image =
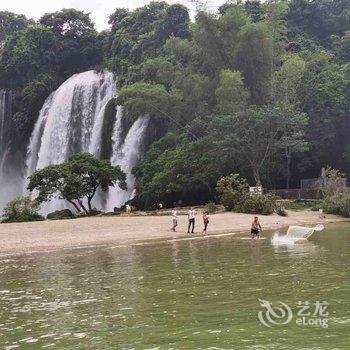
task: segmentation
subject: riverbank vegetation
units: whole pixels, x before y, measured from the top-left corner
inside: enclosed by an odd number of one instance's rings
[[[249,186],[247,181],[239,176],[239,174],[232,174],[227,176],[220,178],[217,184],[217,190],[221,204],[226,208],[226,210],[244,213],[246,213],[269,215],[277,210],[276,197],[269,194],[255,194],[251,195],[249,192]]]
[[[40,206],[39,202],[33,200],[29,197],[18,197],[13,200],[7,204],[2,213],[2,223],[21,222],[39,221],[43,221],[45,219],[39,213]]]
[[[48,95],[72,74],[89,69],[110,69],[118,78],[119,97],[116,102],[124,107],[124,117],[132,119],[146,114],[151,117],[154,136],[142,162],[134,169],[137,191],[133,204],[144,210],[161,201],[167,207],[178,201],[184,204],[201,204],[219,200],[222,195],[216,189],[220,178],[238,173],[251,185],[262,184],[264,188],[281,188],[298,187],[300,179],[318,177],[321,167],[330,165],[349,175],[350,171],[350,64],[350,3],[346,0],[269,0],[263,3],[255,0],[227,2],[214,13],[200,9],[192,22],[187,8],[178,4],[171,5],[165,2],[152,2],[135,10],[117,9],[109,16],[109,29],[98,34],[88,14],[72,9],[46,14],[37,22],[18,15],[1,11],[0,88],[14,90],[14,133],[18,152],[23,154],[39,111]],[[110,148],[108,144],[104,151],[104,158],[108,159]],[[261,208],[260,200],[249,205]],[[109,122],[105,132],[113,129]]]

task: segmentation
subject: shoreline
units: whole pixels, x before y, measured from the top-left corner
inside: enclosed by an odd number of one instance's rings
[[[27,254],[72,249],[82,249],[92,247],[120,244],[124,246],[139,244],[154,244],[158,242],[176,240],[197,239],[203,236],[202,232],[203,227],[201,213],[197,215],[195,235],[187,235],[187,216],[179,216],[178,232],[171,232],[171,217],[162,215],[156,216],[112,216],[79,218],[67,220],[62,220],[21,223],[0,224],[0,255]],[[326,218],[319,218],[319,213],[308,210],[288,211],[288,217],[280,217],[275,214],[268,216],[258,215],[264,231],[281,229],[293,225],[315,225],[319,223],[325,224],[350,220],[332,215],[326,215]],[[225,212],[211,215],[209,227],[206,236],[234,235],[245,232],[249,235],[253,214],[248,214]]]

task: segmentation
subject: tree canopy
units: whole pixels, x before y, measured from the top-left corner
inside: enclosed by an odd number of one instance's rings
[[[42,169],[36,170],[29,178],[28,190],[37,192],[37,196],[36,200],[40,203],[48,201],[54,198],[64,199],[74,206],[79,211],[82,209],[87,213],[92,211],[92,201],[98,190],[107,191],[109,187],[118,185],[122,189],[126,189],[126,176],[119,166],[111,166],[109,161],[97,159],[88,153],[81,153],[71,156],[68,161],[61,164],[48,166]],[[83,199],[87,200],[88,210],[84,204]]]

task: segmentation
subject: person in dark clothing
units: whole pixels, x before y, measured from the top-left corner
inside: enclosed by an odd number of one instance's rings
[[[191,208],[188,212],[188,218],[189,222],[188,227],[188,231],[187,233],[189,234],[191,230],[191,233],[194,233],[195,223],[195,217],[197,214],[196,210],[193,208]],[[191,229],[192,226],[192,231]]]
[[[207,211],[206,210],[203,214],[203,220],[204,226],[203,233],[206,233],[207,232],[207,228],[209,223],[209,212]]]

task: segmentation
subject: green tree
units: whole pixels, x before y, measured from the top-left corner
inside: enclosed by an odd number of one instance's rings
[[[123,105],[125,112],[134,118],[144,115],[161,118],[167,117],[170,110],[173,106],[179,103],[180,99],[178,92],[168,92],[163,85],[155,84],[151,84],[140,82],[122,88],[117,99],[118,104]]]
[[[2,51],[0,62],[1,79],[0,84],[4,87],[12,89],[22,87],[42,74],[49,72],[56,71],[59,58],[58,47],[59,49],[59,43],[57,38],[51,30],[41,25],[31,26],[21,31],[13,33],[6,41]]]
[[[342,37],[334,41],[334,50],[337,55],[339,62],[345,64],[349,62],[350,62],[350,30],[348,30]]]
[[[350,132],[348,120],[348,111],[350,107],[349,90],[350,75],[346,65],[340,65],[332,62],[332,57],[328,52],[322,51],[316,52],[306,52],[305,57],[306,66],[301,89],[301,105],[303,110],[310,117],[310,126],[307,130],[307,137],[310,141],[310,151],[308,154],[310,161],[310,168],[319,169],[325,165],[329,165],[344,171],[350,170],[347,163],[340,157],[334,157],[334,154],[343,154],[350,143]]]
[[[57,165],[52,165],[36,171],[29,178],[28,190],[32,191],[36,190],[38,194],[36,199],[39,203],[47,201],[55,197],[66,200],[75,207],[78,212],[81,206],[86,214],[92,211],[92,201],[98,189],[102,191],[107,191],[109,187],[117,185],[122,189],[126,189],[126,176],[119,166],[113,167],[107,160],[99,160],[87,153],[81,153],[71,156],[67,162]],[[87,199],[88,207],[88,211],[82,202],[84,198]]]
[[[27,27],[28,25],[33,24],[33,21],[29,20],[23,15],[19,15],[11,12],[5,11],[0,11],[0,49],[2,45],[2,44],[9,35],[13,33],[21,30]]]
[[[300,95],[302,86],[302,82],[305,70],[305,62],[299,57],[294,55],[286,59],[279,70],[275,73],[274,82],[274,97],[275,101],[293,110],[298,111],[300,107]],[[286,188],[290,188],[291,178],[291,166],[293,154],[303,152],[308,150],[308,144],[305,139],[305,133],[302,128],[305,126],[303,119],[301,126],[296,123],[286,124],[286,129],[285,147],[284,154],[285,152],[286,166]]]
[[[269,0],[263,3],[263,7],[265,14],[265,22],[269,29],[272,35],[273,41],[273,46],[275,59],[274,61],[278,64],[280,58],[283,54],[285,50],[284,48],[287,42],[287,23],[286,19],[289,8],[289,3],[285,0]]]
[[[205,138],[190,142],[185,140],[177,146],[178,137],[168,135],[152,146],[144,162],[137,167],[134,172],[137,178],[137,186],[138,190],[136,202],[143,207],[149,207],[159,199],[171,206],[173,202],[181,199],[186,203],[202,202],[215,197],[214,190],[221,171],[220,160],[216,155],[215,150],[207,138]]]
[[[217,100],[217,109],[218,113],[223,114],[234,114],[237,112],[244,110],[247,106],[249,98],[249,93],[245,87],[243,81],[241,73],[237,71],[223,70],[220,75],[220,81],[218,86],[215,92]]]
[[[188,38],[191,36],[190,28],[189,27],[190,23],[190,19],[189,15],[188,10],[185,6],[178,4],[168,6],[166,9],[163,19],[156,23],[155,28],[155,37],[157,41],[159,46],[164,45],[167,39],[171,37]]]
[[[74,9],[64,9],[61,11],[45,14],[40,18],[40,23],[51,30],[57,38],[60,45],[57,52],[60,62],[58,69],[58,74],[65,76],[69,76],[78,71],[86,70],[102,62],[102,47],[93,23],[90,18],[90,15]]]
[[[218,193],[220,201],[224,206],[228,210],[234,210],[239,211],[239,209],[243,207],[243,205],[249,196],[249,186],[247,181],[243,178],[241,178],[239,174],[229,174],[231,175],[224,176],[219,179],[217,183],[216,190]]]
[[[242,73],[246,85],[250,91],[251,101],[254,104],[261,105],[267,103],[271,97],[271,82],[273,70],[273,41],[268,27],[264,23],[260,22],[256,24],[250,24],[244,27],[240,34],[239,47],[238,47],[235,61],[238,68]]]
[[[273,157],[281,152],[285,147],[291,143],[291,139],[297,142],[304,143],[304,130],[307,123],[307,118],[304,114],[282,106],[275,105],[258,108],[252,108],[236,116],[229,116],[217,118],[212,126],[214,137],[218,146],[224,153],[229,153],[242,167],[250,170],[257,185],[261,184],[261,172],[263,168]]]
[[[290,10],[288,14],[289,30],[289,35],[292,37],[299,35],[307,36],[325,45],[329,45],[333,35],[343,35],[349,29],[350,23],[350,18],[348,14],[349,10],[349,0],[316,0],[312,1],[304,0],[292,0],[290,6]]]
[[[188,10],[184,7],[180,5],[170,5],[165,2],[151,2],[147,5],[129,12],[124,9],[117,9],[110,17],[110,23],[112,27],[107,40],[107,64],[113,70],[117,72],[121,82],[125,82],[128,72],[132,66],[141,64],[145,60],[155,57],[163,53],[166,40],[173,36],[187,39],[190,35]]]
[[[194,41],[198,51],[198,58],[201,65],[201,71],[206,74],[212,77],[218,76],[222,69],[236,69],[235,60],[235,56],[240,34],[242,28],[250,23],[250,18],[242,4],[238,4],[237,6],[229,7],[222,15],[218,17],[214,15],[203,12],[198,13],[193,30]]]
[[[279,70],[275,72],[273,89],[274,91],[274,97],[275,101],[276,101],[296,107],[300,106],[300,92],[302,85],[302,80],[304,75],[305,69],[305,63],[303,59],[298,56],[294,55],[286,59]]]

